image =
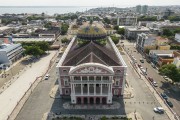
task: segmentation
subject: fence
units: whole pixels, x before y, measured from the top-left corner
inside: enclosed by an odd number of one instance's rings
[[[43,75],[36,78],[36,80],[30,85],[29,89],[28,89],[17,103],[16,105],[9,116],[7,116],[7,120],[14,120],[17,116],[25,103],[28,99],[31,94],[38,84],[40,82],[41,82],[44,77],[49,71],[49,69],[53,66],[53,62],[57,56],[58,55],[58,51],[52,58],[50,61],[49,65],[47,69]]]

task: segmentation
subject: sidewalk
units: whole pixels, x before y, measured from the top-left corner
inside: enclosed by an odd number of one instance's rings
[[[5,73],[9,75],[5,77],[7,78],[3,77],[2,79],[2,75],[4,74],[4,70],[0,75],[0,87],[1,87],[7,83],[12,79],[15,77],[13,76],[15,76],[20,73],[20,72],[24,70],[25,67],[27,67],[27,65],[20,63],[23,61],[27,58],[29,57],[27,56],[23,58],[22,58],[14,63],[8,68],[5,70]]]
[[[30,68],[21,75],[14,83],[1,94],[0,95],[0,108],[1,106],[0,113],[0,120],[6,120],[11,113],[12,111],[15,107],[24,94],[29,88],[34,81],[35,81],[37,77],[41,76],[47,70],[49,62],[55,54],[57,52],[53,51],[49,53],[49,55],[45,57],[40,59],[40,60],[35,63],[33,63],[31,68]]]

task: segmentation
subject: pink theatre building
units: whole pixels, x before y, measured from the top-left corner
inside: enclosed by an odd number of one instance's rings
[[[103,31],[99,28],[95,27],[90,27],[92,28],[84,29],[85,33],[83,35],[82,31],[76,36],[72,39],[61,58],[57,66],[57,72],[59,84],[59,90],[61,96],[71,96],[71,104],[112,104],[112,98],[115,96],[122,96],[124,91],[127,67],[122,57],[117,48],[111,39],[111,38],[106,36],[106,34],[103,35]],[[87,34],[88,30],[91,30],[91,35]],[[100,40],[105,41],[102,45]],[[94,33],[92,32],[94,29]]]

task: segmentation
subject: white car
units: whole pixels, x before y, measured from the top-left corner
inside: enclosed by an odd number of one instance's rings
[[[143,69],[142,65],[140,68],[141,69]]]
[[[163,76],[164,79],[167,80],[168,80],[168,77],[167,76]]]
[[[46,80],[48,80],[49,76],[50,78],[49,74],[46,74],[45,79]]]
[[[156,81],[153,81],[153,83],[154,87],[158,87],[158,85]]]
[[[154,110],[154,112],[161,114],[165,113],[164,112],[164,109],[161,107],[156,107],[152,110]]]

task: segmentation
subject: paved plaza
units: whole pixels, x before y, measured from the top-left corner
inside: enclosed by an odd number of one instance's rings
[[[55,51],[51,51],[50,54],[44,57],[38,61],[32,64],[31,68],[27,69],[16,81],[3,92],[0,95],[0,107],[1,105],[0,114],[0,120],[6,120],[19,101],[25,93],[29,88],[34,81],[35,81],[37,77],[42,76],[46,71],[48,67],[49,62],[54,55],[55,55]]]

